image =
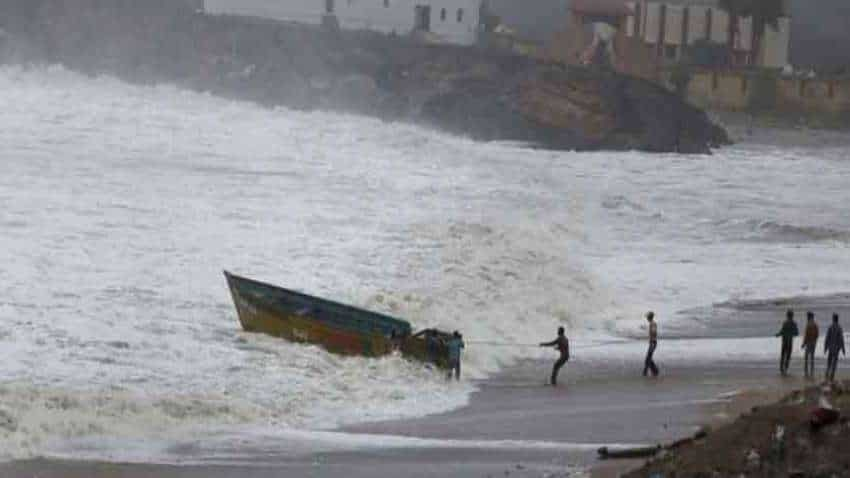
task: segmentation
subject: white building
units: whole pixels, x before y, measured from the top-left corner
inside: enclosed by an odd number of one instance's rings
[[[424,32],[437,42],[465,45],[473,45],[477,39],[482,0],[205,0],[205,11],[212,14],[226,14],[256,17],[307,24],[320,25],[329,18],[335,19],[341,28],[351,30],[368,30],[390,34],[405,35],[415,32]]]

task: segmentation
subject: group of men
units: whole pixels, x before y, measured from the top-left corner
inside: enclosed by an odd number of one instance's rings
[[[825,378],[829,382],[834,381],[839,357],[839,353],[846,355],[843,330],[839,323],[839,314],[833,314],[832,323],[827,332],[824,344],[824,352],[827,356],[827,366]],[[814,365],[816,348],[820,334],[814,313],[810,311],[807,314],[807,322],[804,334],[802,348],[805,352],[804,357],[804,370],[806,378],[814,378]],[[782,338],[782,344],[780,360],[780,371],[783,376],[788,375],[788,371],[793,347],[793,339],[800,334],[794,318],[794,311],[789,309],[786,314],[786,319],[776,336]]]
[[[838,363],[839,353],[846,355],[843,330],[839,323],[839,314],[833,314],[832,323],[827,332],[824,344],[824,352],[827,356],[826,380],[830,382],[834,381]],[[783,376],[787,375],[793,346],[793,339],[800,334],[792,310],[788,310],[781,331],[775,335],[782,338],[782,344],[780,364],[780,371]],[[804,370],[807,378],[814,378],[814,366],[816,346],[819,339],[819,331],[813,312],[809,311],[807,315],[807,324],[803,341],[802,348],[805,352]],[[658,330],[654,312],[650,311],[645,315],[648,322],[648,348],[644,364],[643,376],[651,375],[656,378],[659,374],[659,369],[654,360],[654,356],[658,343]],[[541,347],[556,347],[560,354],[552,369],[550,380],[552,386],[556,386],[560,369],[570,360],[570,346],[563,327],[559,327],[557,337],[554,341],[539,343]]]

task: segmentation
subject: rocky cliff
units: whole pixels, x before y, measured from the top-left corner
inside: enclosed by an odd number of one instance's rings
[[[587,150],[599,149],[702,153],[728,141],[726,133],[710,121],[705,114],[656,85],[601,69],[575,68],[482,49],[427,45],[412,39],[367,33],[343,33],[296,25],[233,17],[211,17],[197,11],[189,1],[161,0],[21,0],[0,5],[0,27],[6,31],[0,53],[5,61],[41,61],[59,63],[87,74],[111,74],[133,82],[169,82],[230,97],[300,109],[332,109],[420,123],[478,139],[523,141],[547,148]]]

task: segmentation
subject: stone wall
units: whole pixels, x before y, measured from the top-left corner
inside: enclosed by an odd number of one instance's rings
[[[834,78],[813,78],[783,77],[776,73],[772,73],[776,90],[773,94],[775,98],[774,112],[781,114],[786,113],[793,114],[800,113],[818,115],[840,115],[850,113],[850,77]],[[738,71],[731,70],[721,71],[705,71],[694,71],[688,88],[688,100],[693,104],[703,108],[728,111],[743,111],[748,109],[752,95],[759,82],[759,75],[765,74],[754,70]]]

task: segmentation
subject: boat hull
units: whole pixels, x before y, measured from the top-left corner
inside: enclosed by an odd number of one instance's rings
[[[272,285],[237,276],[224,271],[240,322],[245,331],[267,334],[294,342],[318,345],[333,353],[374,357],[384,356],[398,350],[404,357],[426,363],[441,368],[449,368],[448,352],[446,344],[451,337],[448,333],[431,328],[411,336],[411,328],[408,322],[377,313],[311,296]]]
[[[350,317],[355,323],[349,327],[338,325],[319,316],[328,307],[351,309],[347,306],[326,301],[225,273],[241,325],[245,331],[261,333],[285,339],[293,342],[319,345],[334,353],[375,357],[389,354],[393,349],[392,334],[386,334],[388,324],[370,324],[361,317]],[[398,326],[398,335],[409,333],[409,325],[399,321],[388,326]],[[359,315],[369,314],[365,311],[357,311]],[[378,318],[384,318],[375,313]]]

